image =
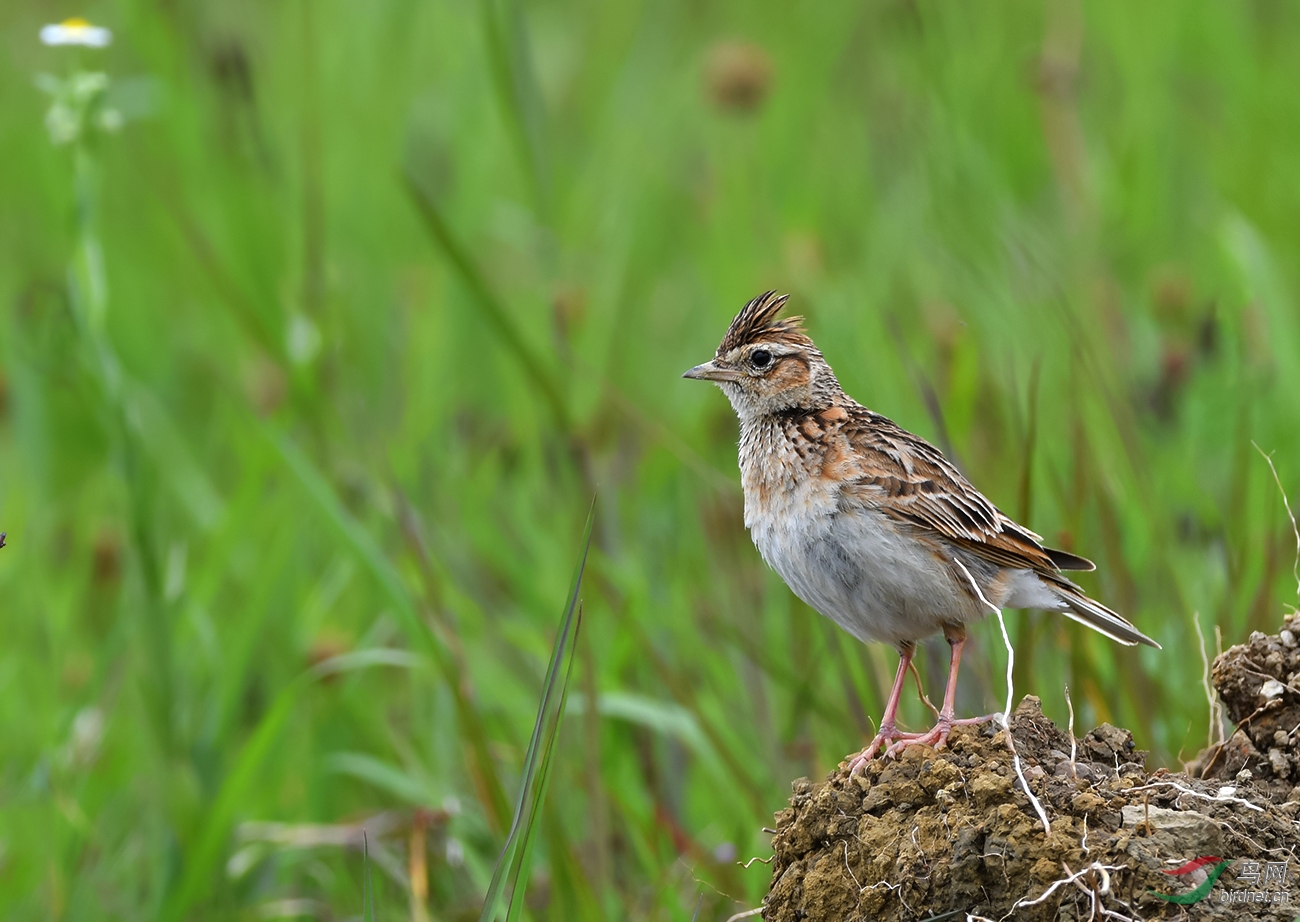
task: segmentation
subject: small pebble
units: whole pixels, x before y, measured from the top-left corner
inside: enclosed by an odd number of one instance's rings
[[[1287,629],[1283,629],[1279,635],[1280,639],[1285,646],[1289,648],[1294,648],[1297,643],[1295,635],[1293,632]]]

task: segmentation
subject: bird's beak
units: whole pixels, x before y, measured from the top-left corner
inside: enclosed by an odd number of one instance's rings
[[[742,376],[738,371],[721,367],[714,360],[694,367],[683,373],[683,378],[713,381],[740,381]]]

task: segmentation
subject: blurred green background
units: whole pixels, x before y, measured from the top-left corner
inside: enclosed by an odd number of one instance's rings
[[[93,0],[84,10],[25,0],[0,6],[0,525],[10,542],[0,553],[0,906],[11,919],[338,919],[362,915],[361,827],[368,831],[380,919],[475,919],[502,840],[591,497],[599,496],[576,663],[529,883],[527,915],[549,919],[720,919],[757,905],[768,883],[766,826],[799,775],[821,776],[869,737],[895,664],[893,650],[860,646],[798,602],[760,560],[743,529],[732,413],[721,393],[677,376],[711,354],[734,311],[765,288],[787,290],[850,394],[943,446],[995,503],[1056,543],[1098,560],[1082,583],[1165,645],[1164,651],[1120,649],[1064,618],[1012,613],[1017,685],[1063,724],[1068,683],[1082,729],[1104,719],[1129,726],[1157,765],[1192,758],[1208,738],[1197,615],[1209,650],[1275,625],[1294,596],[1295,539],[1259,445],[1300,495],[1300,7],[1290,3],[1075,2],[510,2]],[[79,141],[53,145],[38,73],[64,78],[80,67],[112,80]],[[1002,707],[1005,654],[994,620],[977,630],[958,704],[967,715]],[[115,31],[106,50],[42,47],[39,26],[76,13]],[[940,639],[919,660],[937,698],[947,649]],[[909,691],[903,718],[917,728],[929,717]]]

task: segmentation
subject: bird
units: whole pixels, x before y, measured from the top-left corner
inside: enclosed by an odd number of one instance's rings
[[[744,496],[744,522],[761,556],[799,598],[860,641],[892,643],[901,657],[877,733],[867,747],[849,759],[850,774],[862,770],[878,753],[893,757],[912,744],[943,748],[954,725],[976,723],[989,718],[955,718],[956,682],[968,625],[1004,608],[1039,609],[1061,613],[1124,645],[1160,646],[1122,616],[1087,596],[1063,571],[1094,571],[1094,563],[1072,553],[1046,547],[1042,538],[1001,512],[933,445],[850,397],[805,329],[802,317],[778,318],[789,297],[770,290],[747,302],[731,323],[711,360],[687,370],[682,377],[715,383],[728,398],[739,421],[738,455]],[[933,729],[907,734],[896,727],[899,701],[918,641],[941,631],[951,648],[944,699]]]

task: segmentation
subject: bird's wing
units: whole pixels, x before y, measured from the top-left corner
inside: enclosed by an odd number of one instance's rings
[[[1059,574],[1061,562],[1073,569],[1091,568],[1089,561],[1045,548],[1040,537],[1003,514],[954,467],[935,446],[897,426],[891,420],[863,408],[854,408],[843,423],[843,433],[849,441],[853,469],[841,471],[845,498],[939,536],[999,566],[1016,569],[1030,569],[1046,575]]]

